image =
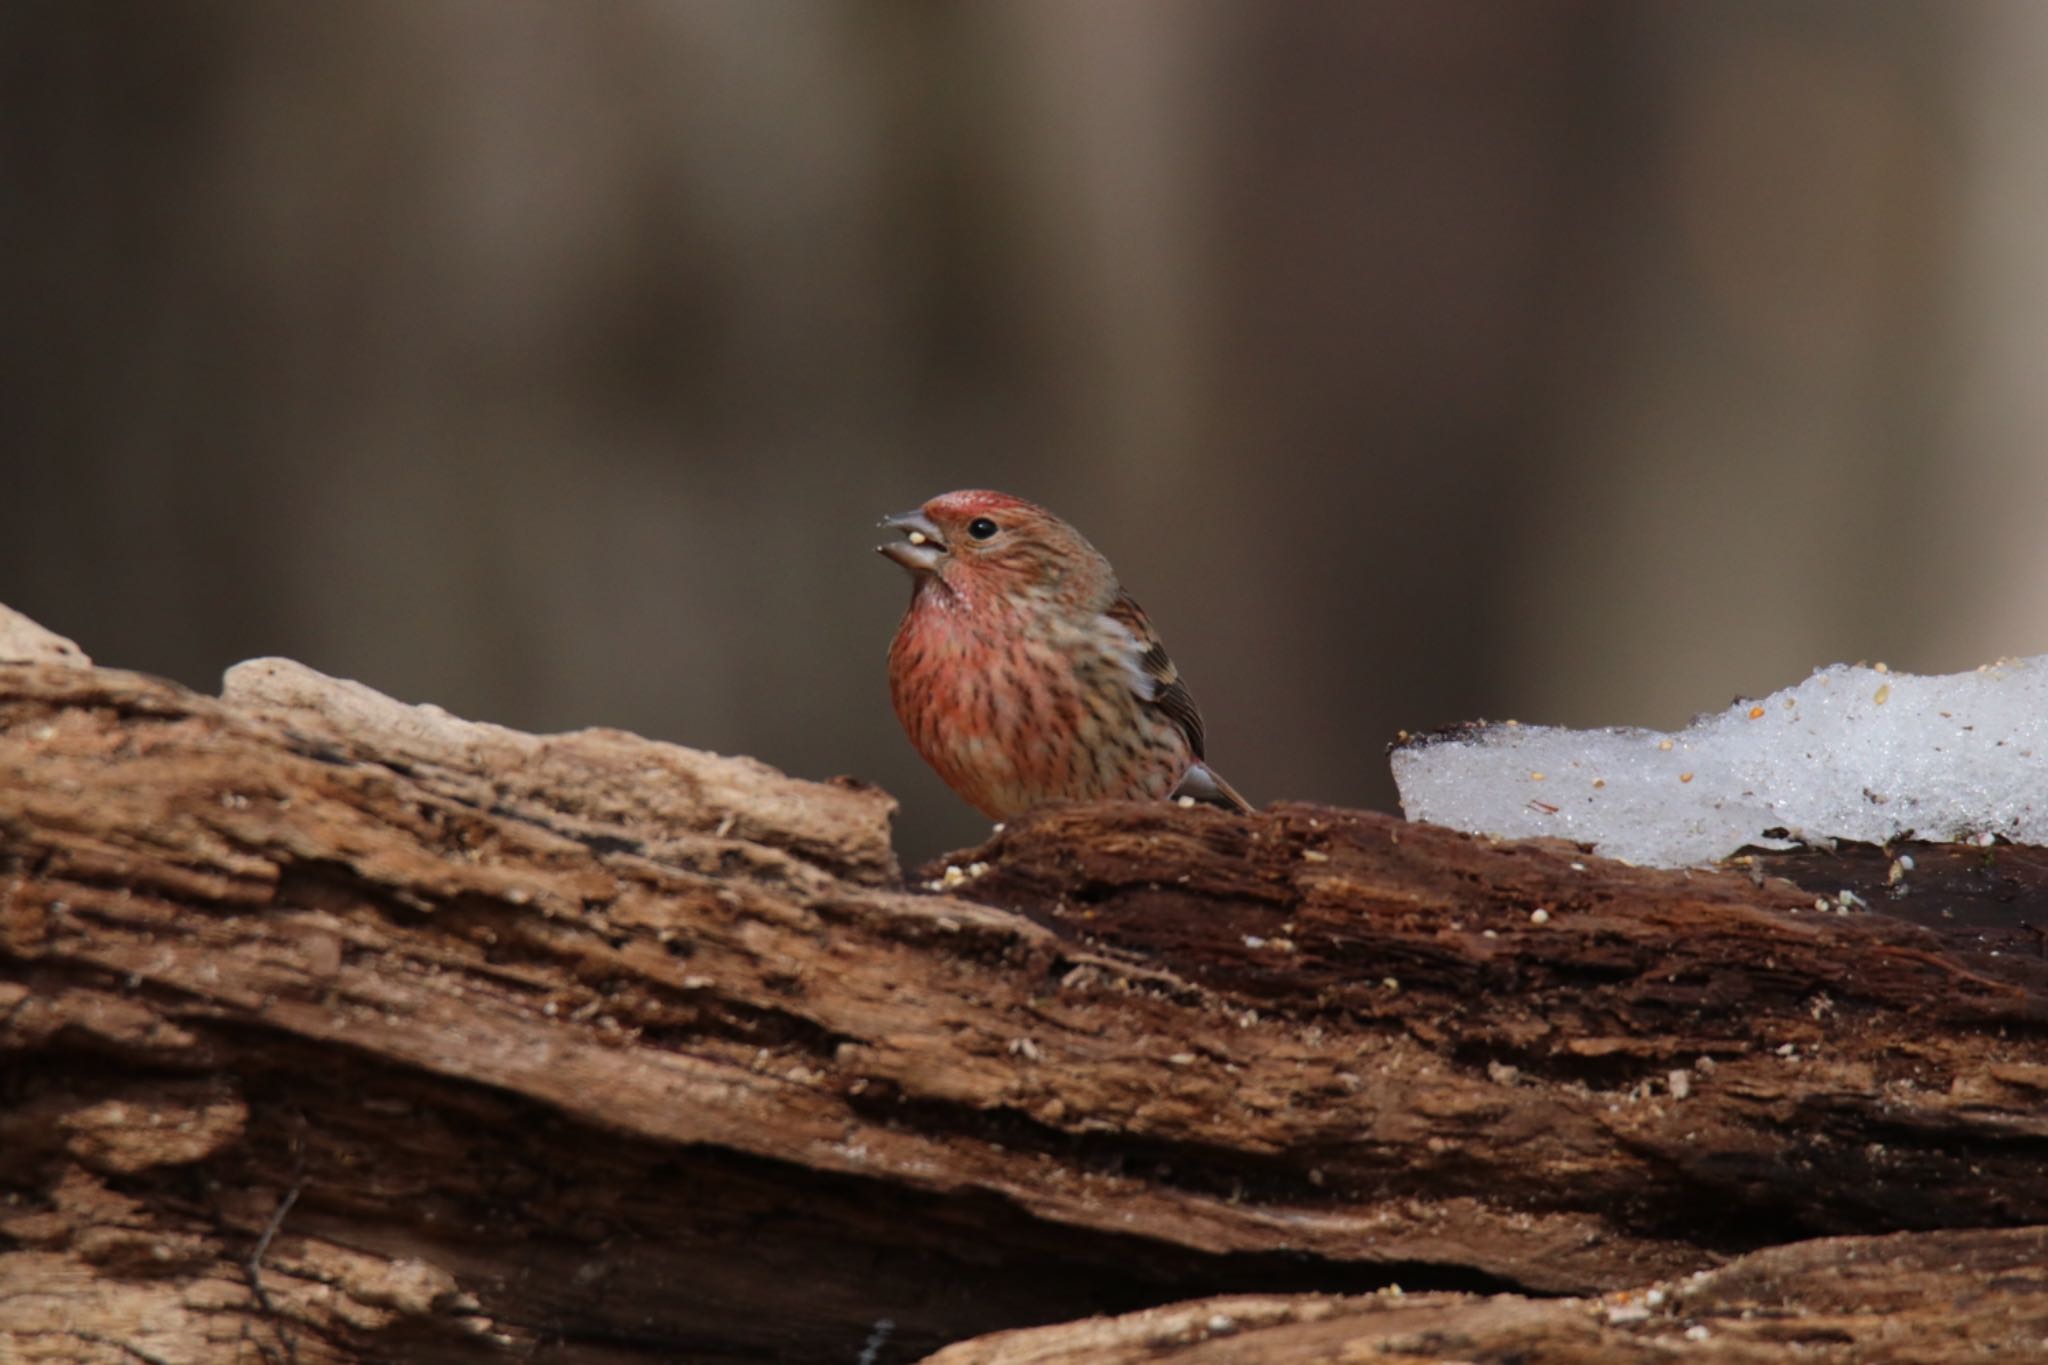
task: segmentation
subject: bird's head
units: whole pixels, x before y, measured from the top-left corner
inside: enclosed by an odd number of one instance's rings
[[[883,519],[880,525],[900,531],[905,538],[876,548],[911,573],[920,591],[929,584],[970,599],[994,596],[1016,601],[1035,597],[1051,603],[1083,607],[1109,600],[1116,592],[1115,577],[1107,561],[1080,533],[1049,511],[1026,500],[991,490],[961,490],[935,497],[915,511]]]

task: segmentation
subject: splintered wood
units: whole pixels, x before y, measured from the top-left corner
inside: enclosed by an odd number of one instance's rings
[[[235,669],[223,700],[84,662],[44,643],[0,673],[0,1357],[29,1360],[578,1361],[908,1360],[952,1343],[948,1360],[1295,1359],[1441,1338],[1468,1355],[1663,1348],[1777,1340],[1731,1304],[1826,1319],[1821,1358],[1852,1358],[1881,1310],[1993,1354],[2043,1327],[2044,1283],[2015,1269],[1990,1298],[1959,1299],[1953,1267],[2039,1263],[2048,1199],[2038,1155],[2048,1137],[2048,1000],[2039,963],[1878,913],[1816,913],[1814,891],[1760,871],[1664,873],[1601,862],[1565,845],[1497,844],[1368,814],[1289,804],[1253,817],[1139,804],[1048,809],[906,881],[889,850],[889,796],[605,730],[537,737],[448,717],[273,659]],[[2048,919],[2023,881],[2009,913]]]

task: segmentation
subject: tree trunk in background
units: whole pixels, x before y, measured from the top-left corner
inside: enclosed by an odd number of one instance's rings
[[[1105,549],[1164,632],[1205,710],[1218,765],[1250,794],[1389,806],[1381,746],[1396,733],[1487,715],[1661,727],[1843,657],[1946,670],[2041,648],[2040,473],[2040,70],[2048,29],[2029,6],[1934,0],[1884,5],[1336,0],[929,5],[373,0],[343,5],[47,0],[0,6],[0,410],[10,415],[0,497],[26,510],[0,539],[0,586],[101,653],[201,687],[230,659],[275,652],[530,729],[603,722],[762,757],[793,773],[863,773],[905,796],[902,840],[922,854],[981,833],[895,733],[879,663],[902,589],[867,553],[871,519],[953,486],[1007,486],[1053,505]]]
[[[1950,54],[1963,149],[1953,251],[1957,279],[1941,310],[1941,376],[1946,393],[1927,445],[1940,453],[1927,491],[1954,510],[1934,519],[1925,549],[1908,557],[1907,603],[1928,612],[1935,646],[1949,659],[1984,660],[2048,650],[2048,543],[2028,510],[2048,505],[2048,459],[2043,458],[2044,432],[2048,432],[2048,389],[2040,381],[2039,357],[2048,351],[2048,262],[2036,248],[2048,210],[2048,178],[2041,177],[2040,131],[2048,125],[2048,89],[2033,76],[2048,62],[2048,11],[2038,6],[1980,3],[1970,6]],[[1971,605],[1951,615],[1940,605],[1960,601]]]
[[[1792,1341],[1862,1360],[1928,1345],[2016,1354],[2048,1334],[2048,1197],[2036,1153],[2048,1133],[2048,966],[2019,924],[2048,910],[2040,851],[2002,848],[1948,870],[1978,894],[1951,920],[1938,865],[1904,904],[1950,931],[1842,908],[1761,869],[1671,873],[1610,864],[1557,844],[1500,844],[1356,812],[1289,804],[1252,817],[1138,804],[1051,808],[904,884],[889,847],[889,797],[603,730],[542,738],[452,719],[274,659],[237,668],[221,701],[82,660],[16,622],[0,639],[0,669],[0,1339],[11,1359],[903,1361],[954,1342],[953,1360],[1297,1359],[1394,1341],[1460,1353],[1601,1349],[1644,1360],[1676,1342],[1734,1361]],[[1140,1317],[973,1343],[977,1334],[1143,1308]],[[1857,877],[1854,859],[1787,869],[1823,885]],[[1515,1296],[1620,1294],[1600,1304]]]

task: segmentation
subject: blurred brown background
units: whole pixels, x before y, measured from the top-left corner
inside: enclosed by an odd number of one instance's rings
[[[872,551],[875,518],[953,486],[994,485],[1042,499],[1084,527],[1153,613],[1208,713],[1216,765],[1250,795],[1389,805],[1384,745],[1394,731],[1481,716],[1666,726],[1849,657],[1929,672],[2048,649],[2048,374],[2048,4],[1996,3],[1325,2],[764,3],[760,0],[357,0],[353,3],[7,0],[0,7],[1,598],[115,663],[209,687],[238,658],[278,652],[462,714],[542,730],[606,724],[892,788],[910,856],[978,838],[985,826],[921,768],[889,714],[881,658],[907,588]]]

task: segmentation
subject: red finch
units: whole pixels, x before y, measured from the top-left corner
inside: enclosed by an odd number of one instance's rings
[[[906,540],[877,548],[912,574],[913,596],[889,651],[889,677],[895,710],[915,747],[954,791],[984,814],[999,821],[1049,801],[1186,796],[1245,812],[1250,806],[1204,762],[1203,727],[1196,706],[1142,609],[1119,585],[1109,562],[1070,525],[1036,504],[999,492],[967,489],[946,494],[881,524],[904,532]]]

